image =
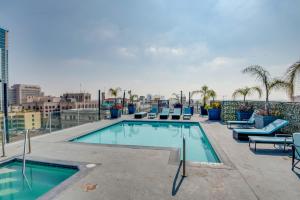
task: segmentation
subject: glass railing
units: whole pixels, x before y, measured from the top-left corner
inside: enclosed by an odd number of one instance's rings
[[[41,114],[41,118],[34,118],[33,123],[31,120],[27,120],[22,121],[22,123],[18,120],[8,120],[9,126],[9,139],[11,143],[15,141],[24,139],[24,132],[28,129],[31,137],[46,134],[65,129],[77,126],[88,123],[99,121],[99,110],[90,108],[88,109],[74,109],[58,111],[53,112],[49,112],[47,117],[45,117]],[[100,111],[100,119],[102,120],[106,119],[110,119],[111,114],[109,108],[102,107]],[[137,107],[136,112],[145,111],[150,111],[150,104],[142,104]],[[0,131],[1,139],[3,134],[3,120],[0,121],[2,128]],[[124,108],[122,113],[125,115],[129,114],[127,108]]]

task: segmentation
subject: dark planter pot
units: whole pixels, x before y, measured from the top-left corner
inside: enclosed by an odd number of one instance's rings
[[[240,121],[249,120],[249,119],[253,113],[253,111],[246,112],[244,111],[237,111],[236,114],[237,120]]]
[[[221,109],[213,108],[215,109],[209,109],[208,112],[208,119],[211,120],[220,120],[221,118]]]
[[[273,116],[268,116],[256,115],[255,118],[255,128],[261,129],[262,128],[266,126],[277,119],[277,117]]]
[[[121,110],[113,108],[111,109],[110,110],[112,120],[113,119],[117,118],[121,116]]]
[[[192,116],[194,113],[194,106],[190,106],[190,111]]]
[[[136,110],[136,109],[135,105],[128,105],[128,114],[134,114]]]
[[[204,106],[200,106],[200,109],[201,115],[208,115],[208,113]]]
[[[182,108],[182,105],[180,104],[176,104],[175,103],[174,108]]]

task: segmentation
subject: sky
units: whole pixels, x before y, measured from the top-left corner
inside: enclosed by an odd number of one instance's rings
[[[120,87],[124,90],[131,90],[138,95],[157,94],[168,97],[173,93],[179,93],[181,89],[186,96],[189,91],[198,90],[205,84],[216,91],[219,99],[231,99],[231,93],[239,87],[260,85],[254,78],[240,72],[246,67],[252,65],[260,65],[269,70],[272,76],[281,77],[289,66],[300,59],[300,0],[238,0],[183,0],[106,0],[42,0],[0,0],[0,26],[9,29],[9,78],[10,85],[17,83],[39,84],[47,95],[60,95],[64,92],[75,92],[81,90],[89,92],[96,98],[97,89],[106,90],[112,87]],[[284,91],[271,93],[271,100],[287,100],[287,96]],[[258,99],[254,94],[250,99]]]

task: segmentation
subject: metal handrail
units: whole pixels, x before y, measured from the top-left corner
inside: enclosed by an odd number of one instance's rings
[[[182,176],[185,177],[186,177],[186,144],[185,137],[183,137],[183,161],[182,159],[183,165],[183,172]]]
[[[22,173],[25,180],[30,190],[31,190],[31,187],[26,176],[26,146],[28,134],[29,130],[27,129],[25,132],[24,141],[23,156],[23,160]]]

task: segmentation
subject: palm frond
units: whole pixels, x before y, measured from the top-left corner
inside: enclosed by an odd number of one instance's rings
[[[239,88],[235,90],[232,95],[232,98],[235,99],[239,96],[244,96],[245,95],[244,91],[245,93],[244,89],[240,88]]]
[[[273,79],[269,84],[269,89],[270,91],[274,89],[288,89],[290,84],[287,82],[283,80],[279,79]]]
[[[213,90],[207,90],[207,96],[212,98],[215,99],[217,95],[215,91]]]
[[[250,92],[252,95],[252,91],[256,91],[258,94],[258,95],[260,99],[262,95],[262,91],[260,87],[258,86],[254,86],[250,88]],[[249,93],[249,95],[250,95],[250,94]]]
[[[300,73],[300,61],[297,62],[290,66],[286,72],[286,80],[289,84],[288,93],[289,97],[292,99],[294,95],[295,80],[297,75]]]
[[[262,81],[264,85],[266,85],[270,78],[270,75],[268,71],[267,71],[262,67],[258,65],[254,65],[250,66],[246,68],[241,72],[246,73],[256,77],[256,79],[260,80]]]

